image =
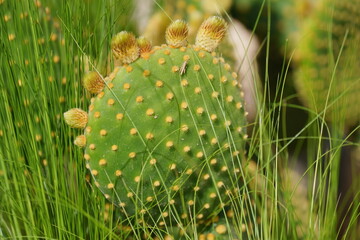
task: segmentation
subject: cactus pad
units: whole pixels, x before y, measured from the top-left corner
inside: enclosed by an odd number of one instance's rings
[[[84,136],[78,137],[76,141],[81,146],[85,146],[85,158],[87,166],[91,171],[95,183],[107,198],[120,208],[125,216],[143,219],[151,225],[160,225],[180,219],[185,222],[194,217],[203,222],[220,212],[225,204],[229,203],[229,195],[237,194],[241,185],[239,181],[246,137],[246,121],[242,93],[237,80],[237,74],[232,72],[230,67],[219,54],[207,52],[201,46],[189,45],[179,47],[164,45],[154,48],[149,52],[143,52],[137,60],[117,68],[105,79],[106,87],[96,97],[92,98],[88,113]],[[76,115],[78,111],[66,112],[67,119],[76,119],[72,112]]]

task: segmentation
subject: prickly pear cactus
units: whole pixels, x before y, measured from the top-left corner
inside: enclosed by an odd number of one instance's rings
[[[221,212],[224,206],[229,204],[229,196],[238,194],[241,186],[239,179],[246,138],[246,121],[243,100],[236,74],[218,53],[214,52],[226,32],[226,23],[222,18],[212,17],[205,20],[198,31],[195,45],[187,44],[188,26],[184,21],[178,20],[174,22],[167,28],[166,35],[167,44],[153,48],[145,38],[136,39],[132,33],[121,32],[113,38],[112,45],[113,54],[123,65],[114,69],[111,74],[103,79],[96,73],[89,73],[84,80],[84,85],[91,93],[98,94],[91,101],[88,112],[76,108],[64,113],[65,120],[72,127],[85,129],[84,134],[76,138],[75,144],[85,148],[84,158],[88,167],[91,171],[95,183],[107,198],[115,204],[127,218],[141,220],[151,225],[163,225],[168,223],[196,221],[202,223]]]
[[[359,49],[360,31],[360,0],[336,1],[322,0],[319,4],[313,17],[304,30],[303,34],[305,37],[300,47],[299,55],[300,59],[296,82],[300,95],[304,102],[314,111],[319,113],[326,109],[326,119],[332,121],[343,121],[348,127],[360,121],[360,113],[359,109],[360,73],[359,69],[360,59]]]

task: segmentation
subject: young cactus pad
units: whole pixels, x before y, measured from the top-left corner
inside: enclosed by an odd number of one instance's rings
[[[191,216],[197,216],[198,221],[204,221],[221,211],[223,206],[229,202],[229,195],[238,193],[241,186],[239,179],[246,136],[246,124],[243,100],[236,73],[232,73],[229,65],[213,51],[224,35],[226,27],[225,21],[218,17],[212,17],[204,21],[194,46],[186,42],[188,27],[185,22],[177,20],[168,27],[166,35],[167,44],[151,49],[148,42],[143,39],[135,42],[132,33],[120,32],[112,42],[113,52],[124,65],[118,67],[105,79],[106,85],[91,101],[88,113],[78,109],[73,109],[64,114],[67,122],[72,126],[81,126],[86,128],[84,134],[75,139],[76,144],[85,147],[85,159],[88,167],[91,171],[95,183],[107,198],[120,208],[127,217],[143,216],[151,224],[160,224],[178,219],[185,221]],[[96,75],[91,90],[103,87]]]

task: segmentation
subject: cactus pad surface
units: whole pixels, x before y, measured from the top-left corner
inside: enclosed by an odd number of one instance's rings
[[[196,217],[200,223],[218,214],[230,200],[229,196],[241,192],[240,175],[245,148],[246,130],[246,121],[242,91],[237,79],[237,75],[219,54],[207,51],[200,46],[187,44],[181,47],[165,45],[153,48],[150,52],[143,52],[137,60],[117,68],[105,79],[106,87],[96,97],[92,98],[88,113],[81,121],[88,120],[84,135],[77,139],[81,146],[85,146],[85,158],[87,166],[91,171],[95,183],[107,198],[120,208],[122,213],[130,218],[142,219],[152,225],[161,225],[167,222],[188,221]]]

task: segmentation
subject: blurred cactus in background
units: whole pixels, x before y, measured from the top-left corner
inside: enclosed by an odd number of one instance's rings
[[[352,206],[353,202],[358,202],[357,189],[351,186],[359,186],[359,178],[356,172],[360,169],[354,154],[357,148],[352,144],[343,147],[341,141],[354,141],[357,132],[352,132],[360,122],[360,109],[358,105],[360,101],[360,50],[359,46],[360,34],[360,0],[354,0],[338,1],[326,0],[317,1],[316,7],[300,31],[301,36],[295,59],[295,83],[302,101],[310,110],[310,119],[319,119],[319,134],[329,136],[329,140],[324,141],[325,149],[329,148],[329,152],[341,145],[341,151],[336,151],[332,157],[330,183],[336,189],[328,193],[328,198],[338,199],[340,207],[329,204],[328,208],[333,208],[336,218],[332,223],[334,228],[338,228],[340,237],[347,233],[351,220],[348,212],[357,212]],[[328,157],[324,149],[324,162]],[[330,129],[322,131],[323,126]]]
[[[360,119],[360,109],[358,106],[360,100],[360,57],[359,40],[360,42],[360,1],[356,0],[342,1],[334,1],[324,0],[319,2],[316,10],[304,28],[302,33],[303,37],[298,50],[299,60],[297,64],[297,68],[296,83],[301,97],[305,104],[311,108],[317,114],[322,114],[324,110],[326,119],[332,122],[343,122],[347,128],[352,126],[358,123]]]

